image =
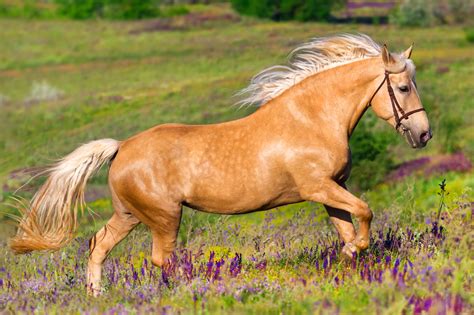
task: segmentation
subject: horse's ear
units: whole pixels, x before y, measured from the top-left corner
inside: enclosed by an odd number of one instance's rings
[[[413,47],[414,44],[412,44],[409,48],[402,53],[403,56],[407,59],[409,59],[412,53]]]
[[[388,66],[392,65],[396,62],[394,58],[388,50],[388,49],[385,43],[382,49],[382,58],[385,65]]]

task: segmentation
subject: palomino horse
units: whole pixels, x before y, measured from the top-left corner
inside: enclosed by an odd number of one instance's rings
[[[371,106],[377,116],[386,121],[405,137],[413,148],[424,147],[431,137],[428,119],[420,101],[414,80],[415,68],[410,58],[412,47],[400,54],[393,54],[364,35],[341,35],[315,39],[295,50],[289,66],[272,67],[257,75],[243,92],[250,94],[242,103],[262,105],[253,114],[238,120],[212,125],[192,125],[168,124],[156,126],[124,141],[106,139],[94,141],[81,146],[51,168],[49,178],[36,194],[20,219],[18,233],[10,242],[11,249],[18,254],[34,250],[59,249],[74,237],[77,219],[77,209],[82,206],[86,180],[105,163],[110,162],[109,181],[115,212],[110,220],[91,240],[87,275],[89,292],[96,294],[100,291],[101,266],[108,253],[140,222],[148,225],[152,234],[152,263],[163,266],[175,248],[183,205],[207,212],[223,214],[239,214],[268,209],[305,200],[323,203],[344,243],[343,254],[350,256],[368,247],[372,213],[367,204],[346,190],[344,184],[349,175],[351,163],[349,137],[367,108]],[[356,234],[350,215],[358,219],[360,228]]]

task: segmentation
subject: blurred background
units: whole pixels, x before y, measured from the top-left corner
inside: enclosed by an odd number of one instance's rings
[[[168,122],[202,124],[226,121],[247,115],[256,109],[231,106],[238,100],[233,95],[248,84],[250,78],[265,67],[285,63],[288,53],[295,47],[313,37],[343,32],[359,32],[367,34],[380,43],[387,43],[391,50],[400,51],[415,43],[413,58],[416,65],[419,90],[433,128],[434,138],[424,150],[413,150],[387,125],[380,121],[369,111],[359,125],[351,141],[353,168],[349,186],[376,208],[391,206],[399,200],[411,200],[411,207],[422,212],[434,208],[439,181],[446,178],[452,196],[470,193],[474,182],[471,169],[474,150],[473,99],[474,34],[473,21],[473,0],[406,0],[402,1],[322,0],[235,0],[231,1],[113,0],[0,0],[0,200],[3,214],[1,235],[4,239],[14,231],[5,214],[16,212],[9,205],[9,196],[15,194],[28,198],[45,179],[41,177],[28,180],[51,163],[85,142],[106,137],[124,139],[157,124]],[[87,195],[90,207],[97,211],[99,217],[107,218],[112,212],[106,182],[106,169],[90,183]]]

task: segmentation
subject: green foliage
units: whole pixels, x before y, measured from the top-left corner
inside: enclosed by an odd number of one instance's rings
[[[453,22],[460,23],[462,23],[467,22],[471,20],[472,22],[472,17],[474,13],[474,5],[472,1],[473,0],[448,0],[448,9],[452,19],[453,19]]]
[[[86,19],[94,16],[99,14],[103,7],[103,1],[99,0],[56,0],[58,7],[58,12],[63,15],[75,19]]]
[[[462,117],[460,117],[455,114],[447,113],[439,123],[438,131],[440,135],[439,141],[443,146],[444,152],[451,153],[455,152],[460,150],[458,139],[459,130],[458,126],[462,124]]]
[[[104,8],[104,17],[108,18],[117,19],[140,19],[153,17],[159,15],[159,11],[156,0],[108,0]]]
[[[0,17],[35,19],[39,19],[63,17],[80,20],[94,18],[119,19],[139,19],[159,16],[166,17],[171,17],[190,13],[189,5],[179,4],[169,4],[161,6],[161,4],[167,4],[160,0],[62,0],[52,0],[48,3],[39,2],[32,0],[21,0],[15,2],[3,4],[0,0]]]
[[[48,18],[54,16],[54,11],[38,6],[37,2],[33,0],[23,0],[18,3],[0,3],[0,17],[19,18],[33,19],[44,18]]]
[[[430,2],[432,2],[428,0],[405,0],[394,13],[390,16],[390,21],[396,24],[403,26],[427,26],[431,24],[433,19]]]
[[[254,1],[250,0],[231,0],[232,4],[236,11],[244,15],[248,15],[255,16],[262,18],[270,18],[275,20],[279,20],[281,16],[279,5],[274,2],[275,1],[269,0]]]
[[[59,13],[70,18],[77,19],[86,19],[96,17],[100,17],[112,19],[139,19],[153,17],[159,15],[159,10],[157,0],[55,0],[58,6]]]
[[[469,17],[473,14],[474,7],[472,4],[471,0],[443,0],[439,1],[423,0],[404,0],[395,11],[391,14],[390,19],[391,22],[402,26],[413,26],[424,27],[433,25],[446,24],[463,23],[469,20]]]
[[[452,153],[460,150],[469,152],[473,150],[472,132],[470,129],[473,106],[473,99],[466,97],[468,90],[472,89],[472,82],[468,79],[472,69],[473,64],[471,62],[463,63],[455,63],[445,68],[440,68],[434,65],[423,71],[417,72],[417,80],[424,83],[419,84],[419,90],[431,124],[434,136],[431,146],[436,146],[439,153]],[[466,49],[470,49],[470,45],[466,45]]]
[[[359,123],[350,140],[350,144],[352,156],[352,172],[354,177],[355,185],[364,190],[371,187],[383,179],[384,175],[394,166],[394,161],[387,151],[389,146],[397,142],[396,133],[390,130],[390,132],[380,130],[377,125],[377,117],[371,113],[367,113]]]
[[[467,28],[465,31],[465,37],[468,42],[473,43],[474,43],[474,27],[470,27],[472,28]]]
[[[309,20],[318,21],[325,21],[329,19],[331,11],[333,5],[333,1],[320,0],[302,1],[298,1],[288,0],[287,2],[291,5],[289,9],[287,18],[290,19],[294,16],[297,20],[304,21],[311,21]]]
[[[232,4],[235,10],[244,15],[256,16],[262,18],[269,18],[275,20],[289,20],[293,19],[301,21],[327,21],[331,15],[331,9],[336,5],[340,4],[343,1],[315,0],[306,1],[302,0],[282,0],[278,1],[266,0],[231,0]]]
[[[190,10],[184,5],[170,5],[168,6],[164,6],[160,8],[160,16],[163,17],[171,17],[189,14]]]

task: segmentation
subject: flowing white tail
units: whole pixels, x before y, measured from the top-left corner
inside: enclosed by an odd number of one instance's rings
[[[77,213],[79,208],[84,209],[84,193],[87,180],[103,165],[113,159],[119,148],[120,142],[112,139],[103,139],[84,144],[61,160],[48,170],[49,176],[45,183],[34,196],[29,204],[20,207],[23,217],[19,219],[17,235],[10,240],[10,247],[16,253],[24,253],[35,250],[57,250],[66,244],[73,238],[77,225]]]

